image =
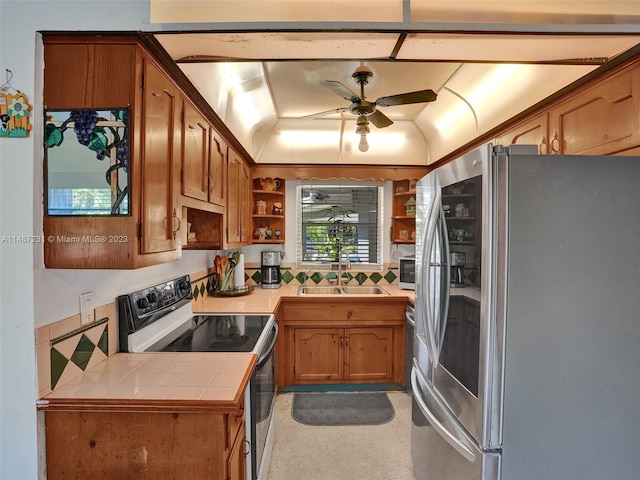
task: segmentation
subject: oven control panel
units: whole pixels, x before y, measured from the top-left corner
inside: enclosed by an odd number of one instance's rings
[[[156,313],[172,306],[184,299],[191,299],[190,282],[189,276],[179,278],[129,294],[131,302],[136,314],[140,319]]]
[[[126,344],[126,336],[143,328],[191,301],[192,297],[190,275],[185,275],[153,286],[118,297],[117,301],[119,312],[120,335],[121,345]]]

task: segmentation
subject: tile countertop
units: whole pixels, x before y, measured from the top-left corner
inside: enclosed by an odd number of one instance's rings
[[[209,411],[233,411],[237,410],[255,364],[256,355],[249,353],[117,353],[43,398],[37,405],[42,409],[75,410],[107,410],[148,411],[152,410],[191,411],[202,409]]]
[[[256,355],[248,353],[117,353],[46,396],[38,402],[39,409],[78,410],[89,410],[98,408],[105,410],[149,411],[153,410],[190,411],[201,409],[209,411],[231,411],[237,409],[256,362]],[[258,287],[249,295],[238,297],[205,297],[192,302],[194,313],[218,312],[231,313],[271,313],[276,311],[280,298],[288,296],[297,296],[297,285],[283,285],[277,289],[263,289]],[[409,303],[415,304],[415,291],[401,289],[396,285],[388,285],[383,287],[392,297],[406,297]],[[463,295],[479,301],[479,289],[460,288],[451,290],[453,295]],[[357,298],[367,297],[380,298],[380,295],[356,295]],[[308,295],[305,297],[326,297],[326,295]]]
[[[296,297],[297,296],[298,285],[283,285],[279,288],[273,289],[264,289],[257,286],[252,293],[244,296],[234,297],[209,297],[200,298],[192,303],[192,308],[195,313],[209,313],[213,312],[226,313],[274,313],[281,298],[289,296]],[[386,285],[382,286],[391,296],[407,298],[410,303],[415,304],[415,291],[401,289],[396,285]],[[340,295],[341,300],[347,297],[363,298],[361,297],[381,298],[388,297],[383,295],[370,294],[372,295]],[[305,295],[306,298],[313,297],[329,297],[326,295]]]

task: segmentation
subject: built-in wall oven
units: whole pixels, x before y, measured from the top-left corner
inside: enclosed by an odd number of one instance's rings
[[[247,480],[266,480],[273,440],[273,411],[276,391],[275,380],[275,346],[278,334],[278,327],[271,313],[233,314],[219,313],[193,314],[191,307],[191,289],[189,276],[185,276],[118,297],[120,351],[131,352],[204,352],[255,353],[258,359],[245,394],[245,418],[248,449],[246,453]]]

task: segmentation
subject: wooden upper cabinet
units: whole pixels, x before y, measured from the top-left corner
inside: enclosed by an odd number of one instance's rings
[[[52,37],[45,37],[45,75],[44,92],[45,106],[50,109],[94,108],[98,109],[128,106],[132,104],[136,91],[134,79],[137,47],[130,42],[126,45],[115,39],[111,42],[106,39],[101,43],[95,43],[90,39],[83,37],[65,40]]]
[[[250,243],[250,227],[251,223],[250,210],[250,189],[251,175],[249,167],[242,157],[229,147],[228,152],[227,179],[227,199],[225,212],[226,220],[226,243],[225,248],[236,248]]]
[[[182,139],[183,143],[182,160],[182,194],[199,200],[208,201],[209,197],[208,193],[209,155],[210,126],[202,114],[189,102],[185,100],[184,105]]]
[[[224,176],[227,154],[227,147],[226,143],[218,133],[212,127],[210,130],[209,167],[208,172],[209,202],[224,206],[225,202],[224,193],[225,195]]]
[[[144,79],[142,135],[144,139],[141,158],[142,172],[142,207],[141,212],[142,250],[143,254],[175,250],[181,221],[177,209],[176,181],[178,160],[180,156],[180,104],[181,98],[177,88],[160,68],[147,58],[145,62]]]
[[[545,112],[520,123],[500,134],[495,140],[495,144],[506,146],[513,144],[537,145],[539,154],[547,154],[551,153],[549,143],[549,114]]]
[[[134,36],[68,36],[44,35],[44,106],[51,110],[93,109],[98,110],[127,109],[128,123],[128,168],[120,171],[127,174],[128,212],[120,215],[65,215],[45,214],[43,224],[45,236],[56,239],[44,244],[44,264],[48,268],[103,269],[131,269],[175,260],[180,257],[178,230],[181,225],[180,212],[177,208],[181,138],[181,92],[169,75]],[[110,166],[105,159],[105,173]]]
[[[578,154],[593,155],[606,155],[616,153],[636,147],[640,144],[640,72],[637,66],[633,69],[629,69],[605,79],[563,101],[550,111],[552,120],[550,139],[551,153],[570,155]]]
[[[226,159],[226,144],[201,112],[191,103],[191,102],[184,100],[183,124],[182,179],[182,195],[208,203],[224,206],[224,192],[223,183],[224,163]],[[207,205],[200,205],[204,210],[208,209]]]

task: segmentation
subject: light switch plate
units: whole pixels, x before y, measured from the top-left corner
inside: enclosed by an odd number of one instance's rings
[[[94,292],[88,292],[80,295],[80,305],[81,321],[82,325],[90,323],[94,321],[93,293]]]

